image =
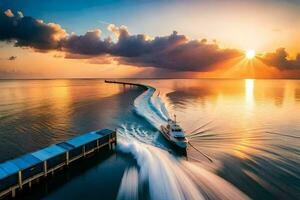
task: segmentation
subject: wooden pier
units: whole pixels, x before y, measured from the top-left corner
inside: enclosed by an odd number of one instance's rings
[[[30,188],[34,181],[38,182],[40,178],[45,177],[50,174],[54,174],[56,170],[60,169],[71,164],[75,161],[95,152],[104,147],[109,147],[110,151],[115,148],[117,141],[116,131],[113,131],[108,129],[104,129],[83,134],[61,143],[50,146],[32,153],[27,154],[12,160],[10,160],[0,164],[0,199],[8,196],[15,197],[17,192],[23,188],[27,183]]]
[[[105,83],[107,83],[120,84],[125,86],[126,85],[135,86],[143,88],[145,90],[149,89],[148,88],[147,86],[142,84],[129,82],[116,81],[112,80],[105,80]]]

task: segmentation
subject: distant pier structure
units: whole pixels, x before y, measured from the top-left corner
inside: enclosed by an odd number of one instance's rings
[[[127,85],[132,86],[136,86],[144,89],[145,90],[149,89],[148,88],[147,86],[142,84],[129,82],[118,81],[112,80],[105,80],[105,83],[107,83],[120,84],[124,86]]]
[[[60,169],[71,164],[76,160],[80,159],[96,152],[103,147],[107,147],[111,150],[115,148],[117,141],[116,131],[106,129],[99,130],[80,135],[63,142],[45,148],[22,156],[12,160],[10,160],[0,164],[0,199],[8,196],[15,197],[17,191],[21,190],[27,183],[30,188],[33,182],[37,182],[40,178],[45,177],[50,174],[54,174],[56,170]]]

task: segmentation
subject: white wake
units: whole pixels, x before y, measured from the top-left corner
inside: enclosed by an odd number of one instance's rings
[[[139,193],[142,199],[146,197],[153,200],[182,200],[211,199],[226,199],[230,200],[237,199],[247,199],[249,198],[228,182],[213,173],[198,165],[181,159],[177,159],[166,151],[148,144],[143,143],[133,139],[119,138],[118,150],[124,153],[132,154],[139,167],[132,167],[126,170],[123,176],[118,195],[118,200],[133,199],[139,199]]]
[[[118,144],[117,149],[121,152],[131,154],[136,161],[138,166],[127,169],[124,173],[118,195],[117,199],[144,199],[163,200],[206,199],[247,199],[249,198],[228,182],[196,163],[189,162],[183,159],[176,158],[168,152],[158,147],[156,140],[158,132],[154,134],[143,129],[137,125],[133,124],[124,124],[118,131]],[[158,130],[161,124],[166,122],[169,117],[167,110],[159,96],[153,97],[155,89],[149,86],[149,89],[139,96],[134,103],[136,113],[143,117]]]
[[[161,99],[160,96],[153,96],[154,92],[155,92],[155,88],[148,86],[148,90],[135,99],[134,104],[136,113],[144,118],[157,129],[159,130],[161,125],[167,123],[168,118],[170,118],[167,110],[164,103]]]

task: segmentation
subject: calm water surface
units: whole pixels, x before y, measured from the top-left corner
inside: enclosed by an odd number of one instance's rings
[[[83,195],[89,199],[98,198],[101,191],[106,194],[103,198],[136,199],[175,199],[201,199],[235,198],[244,199],[297,199],[300,195],[300,80],[294,80],[192,80],[128,80],[153,86],[157,89],[154,94],[150,93],[139,96],[143,91],[137,88],[106,84],[101,80],[50,80],[0,81],[0,160],[3,161],[54,143],[60,142],[77,134],[101,128],[118,128],[120,141],[118,153],[98,158],[84,169],[84,173],[76,173],[67,178],[63,178],[58,187],[38,193],[34,192],[30,193],[29,198],[61,199],[68,198],[79,199]],[[176,113],[179,122],[186,131],[193,146],[188,148],[188,160],[177,157],[173,150],[157,131],[157,125],[165,123],[165,118]],[[201,154],[195,148],[211,158],[212,164]]]
[[[129,88],[122,88],[116,85],[104,84],[103,80],[19,80],[15,81],[0,81],[0,100],[0,161],[10,159],[28,152],[30,152],[45,146],[65,140],[75,135],[102,128],[110,128],[114,129],[119,123],[120,113],[130,113],[130,108],[128,107],[141,92],[139,89],[133,90]]]

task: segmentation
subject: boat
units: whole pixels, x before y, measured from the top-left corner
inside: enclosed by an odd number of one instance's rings
[[[166,125],[161,125],[161,130],[160,130],[165,139],[169,141],[173,146],[178,148],[180,150],[186,150],[188,143],[188,141],[186,137],[185,138],[185,133],[178,123],[176,121],[176,117],[175,115],[175,120],[169,119],[168,120]]]

